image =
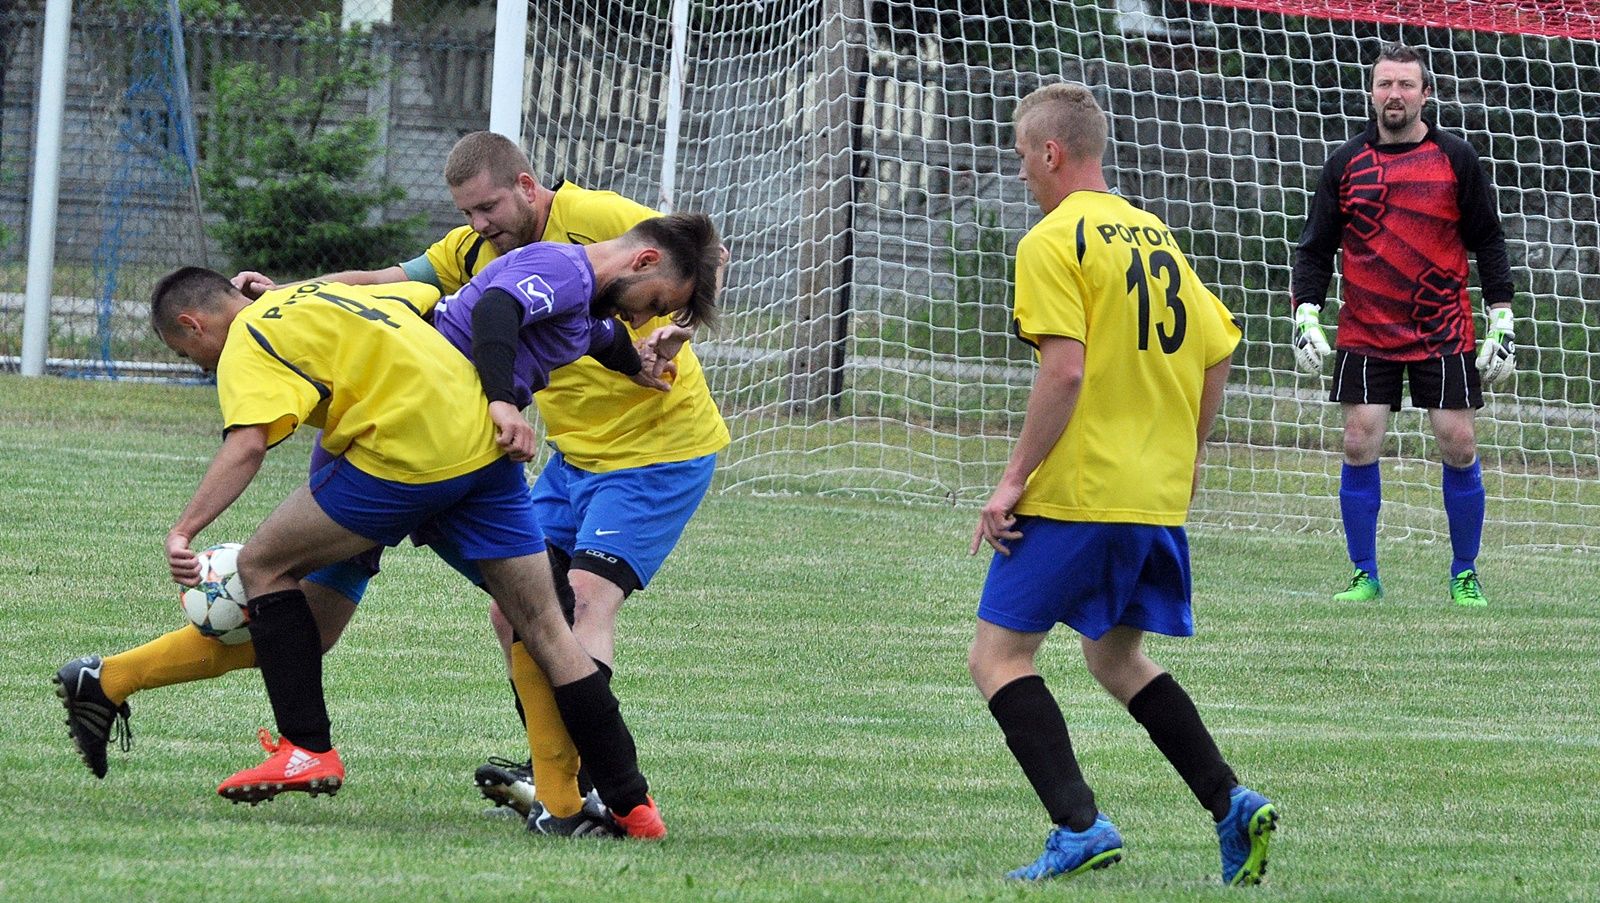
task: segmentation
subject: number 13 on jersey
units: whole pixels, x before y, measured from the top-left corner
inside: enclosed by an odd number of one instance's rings
[[[1181,267],[1170,251],[1155,248],[1146,255],[1140,248],[1131,248],[1126,284],[1128,292],[1136,295],[1138,307],[1138,350],[1149,350],[1152,328],[1163,353],[1174,354],[1182,345],[1186,331],[1187,313],[1181,297]],[[1161,295],[1162,308],[1156,311],[1152,326],[1152,281],[1156,293]]]

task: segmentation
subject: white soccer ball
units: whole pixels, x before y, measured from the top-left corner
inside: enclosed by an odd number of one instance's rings
[[[230,645],[247,642],[249,638],[245,590],[237,574],[236,559],[242,545],[237,543],[221,543],[199,552],[200,582],[195,587],[187,588],[181,594],[180,603],[189,620],[205,635]]]

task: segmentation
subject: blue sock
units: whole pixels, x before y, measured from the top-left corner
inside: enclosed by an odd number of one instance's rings
[[[1453,554],[1453,560],[1450,573],[1452,577],[1462,571],[1475,568],[1475,560],[1479,551],[1485,514],[1485,491],[1482,484],[1480,462],[1475,459],[1467,468],[1456,468],[1446,463],[1443,468],[1442,488]]]
[[[1379,463],[1375,461],[1369,465],[1355,466],[1345,463],[1342,468],[1339,495],[1341,513],[1349,557],[1355,567],[1368,572],[1376,580],[1378,576],[1376,538],[1379,511],[1381,506],[1381,487]]]

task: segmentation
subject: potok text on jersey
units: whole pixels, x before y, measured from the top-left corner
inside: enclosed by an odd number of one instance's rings
[[[1145,247],[1159,247],[1164,246],[1177,247],[1176,241],[1168,229],[1149,226],[1130,226],[1120,223],[1103,223],[1093,227],[1103,242],[1109,244],[1115,239],[1120,239],[1121,242]]]

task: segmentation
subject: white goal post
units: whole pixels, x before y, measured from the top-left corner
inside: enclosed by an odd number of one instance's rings
[[[1341,430],[1323,381],[1297,377],[1286,345],[1288,264],[1322,160],[1367,119],[1366,67],[1382,42],[1397,40],[1427,48],[1438,85],[1430,115],[1474,144],[1493,173],[1516,274],[1520,374],[1512,386],[1490,392],[1479,425],[1493,547],[1582,547],[1600,520],[1596,398],[1600,256],[1595,210],[1595,147],[1600,146],[1599,22],[1507,2],[1474,4],[1471,16],[1427,0],[1395,22],[1392,2],[1207,3],[1178,0],[971,0],[729,0],[689,3],[680,129],[666,131],[671,42],[670,0],[587,0],[531,6],[522,133],[540,178],[614,189],[649,204],[674,180],[676,207],[712,213],[733,251],[723,328],[698,343],[714,393],[735,433],[717,482],[723,490],[847,495],[971,504],[985,498],[1017,432],[1033,370],[1029,350],[1009,336],[1010,262],[1017,240],[1038,217],[1017,177],[1009,123],[1015,100],[1048,78],[1090,84],[1114,119],[1107,174],[1116,188],[1175,227],[1201,275],[1239,316],[1245,331],[1195,516],[1198,522],[1264,529],[1334,529]],[[1384,530],[1430,540],[1445,536],[1436,450],[1419,411],[1398,414],[1386,452]],[[677,162],[667,177],[661,163],[671,145]]]

